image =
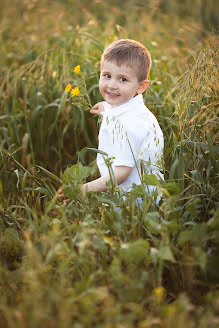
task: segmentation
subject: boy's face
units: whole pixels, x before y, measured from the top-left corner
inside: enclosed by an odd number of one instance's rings
[[[108,103],[113,107],[126,103],[136,95],[142,93],[141,88],[141,83],[139,83],[137,76],[134,69],[132,67],[125,65],[118,66],[115,62],[107,61],[103,61],[101,67],[101,72],[99,82],[99,89],[101,94],[107,103]]]

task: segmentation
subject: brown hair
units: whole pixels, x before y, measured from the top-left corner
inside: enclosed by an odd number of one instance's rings
[[[136,70],[136,74],[138,78],[139,82],[141,82],[148,78],[151,66],[151,57],[149,51],[139,42],[133,40],[127,39],[121,39],[110,44],[104,51],[101,58],[101,65],[104,60],[109,61],[114,61],[119,66],[126,64],[131,66]]]

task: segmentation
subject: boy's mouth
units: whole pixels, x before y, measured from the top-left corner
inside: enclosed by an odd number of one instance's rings
[[[120,95],[118,94],[117,94],[107,91],[106,93],[111,97],[116,97]]]

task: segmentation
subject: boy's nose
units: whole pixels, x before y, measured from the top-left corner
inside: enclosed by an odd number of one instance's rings
[[[117,85],[115,81],[111,79],[110,81],[109,79],[108,86],[109,88],[113,89],[117,88]]]

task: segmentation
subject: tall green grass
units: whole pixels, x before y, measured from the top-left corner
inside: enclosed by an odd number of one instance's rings
[[[173,14],[167,16],[154,0],[145,5],[140,1],[133,3],[116,1],[110,4],[103,2],[41,1],[14,1],[12,5],[4,2],[1,41],[3,46],[0,55],[2,59],[0,95],[1,100],[0,123],[0,326],[7,327],[118,327],[175,327],[177,322],[178,327],[216,327],[218,323],[218,193],[218,75],[217,71],[218,51],[218,39],[216,35],[203,34],[203,28],[188,15],[183,18]],[[62,182],[64,170],[79,161],[90,168],[89,180],[98,177],[94,151],[83,149],[97,147],[98,121],[80,106],[74,106],[64,92],[67,83],[79,83],[72,67],[80,63],[85,79],[92,105],[101,100],[98,89],[99,63],[103,48],[112,41],[124,37],[134,38],[144,43],[151,51],[153,62],[150,78],[151,83],[144,97],[146,105],[157,117],[165,136],[165,183],[160,183],[152,177],[145,176],[143,181],[153,181],[164,196],[159,206],[146,194],[141,186],[135,188],[125,200],[116,193],[117,187],[105,193],[90,193],[85,200],[79,192],[78,178],[72,182],[71,192],[74,196],[69,204],[65,205],[57,199],[56,191]],[[136,199],[143,196],[143,206],[136,206]],[[140,20],[136,25],[136,15]]]

